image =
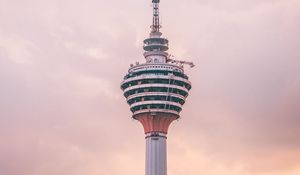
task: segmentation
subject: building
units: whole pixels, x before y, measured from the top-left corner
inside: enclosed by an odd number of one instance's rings
[[[162,33],[160,31],[161,26],[159,20],[159,4],[160,0],[152,0],[153,6],[153,21],[149,38],[144,40],[144,56],[147,62],[143,63],[138,63],[130,65],[128,72],[121,84],[121,88],[133,114],[132,117],[137,120],[143,125],[146,137],[146,175],[167,175],[167,153],[166,142],[169,125],[178,118],[189,92],[191,88],[191,83],[188,77],[184,72],[184,63],[192,67],[195,65],[190,62],[176,60],[169,54],[167,52],[169,48],[169,43],[168,39],[162,37]]]

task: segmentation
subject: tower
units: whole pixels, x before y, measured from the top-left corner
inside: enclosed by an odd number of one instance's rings
[[[146,137],[146,175],[167,175],[167,153],[166,142],[169,125],[178,118],[189,92],[191,88],[191,83],[188,77],[184,72],[184,64],[190,65],[192,67],[195,65],[191,62],[181,61],[173,59],[173,56],[167,53],[169,41],[163,37],[160,31],[161,26],[159,20],[159,6],[160,0],[152,0],[153,6],[153,23],[151,26],[151,31],[149,37],[144,40],[144,55],[146,62],[141,64],[137,62],[135,65],[131,64],[127,74],[121,84],[121,88],[133,114],[132,117],[140,122],[143,126]]]

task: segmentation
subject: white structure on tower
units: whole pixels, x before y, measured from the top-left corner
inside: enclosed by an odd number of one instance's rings
[[[167,175],[167,153],[166,142],[169,125],[178,118],[189,92],[191,88],[191,83],[188,79],[188,77],[184,72],[183,64],[187,64],[192,67],[195,65],[191,62],[181,61],[172,59],[172,56],[167,53],[169,43],[167,39],[162,37],[162,33],[160,31],[161,26],[159,20],[159,4],[160,0],[152,0],[153,6],[153,21],[149,38],[144,40],[144,55],[146,62],[142,64],[137,63],[129,68],[128,73],[121,84],[121,89],[122,89],[133,114],[133,118],[139,121],[143,125],[146,136],[146,175]]]

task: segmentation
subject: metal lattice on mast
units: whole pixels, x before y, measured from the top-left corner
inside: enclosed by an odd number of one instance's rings
[[[153,23],[151,27],[152,31],[151,31],[152,33],[159,32],[159,31],[161,27],[159,17],[159,6],[160,0],[152,0],[153,6]]]

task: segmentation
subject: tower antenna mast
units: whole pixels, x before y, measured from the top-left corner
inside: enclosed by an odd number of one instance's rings
[[[151,29],[151,33],[155,33],[160,31],[159,30],[161,27],[159,17],[159,6],[160,0],[152,0],[153,6],[153,23],[151,27],[152,31]]]

